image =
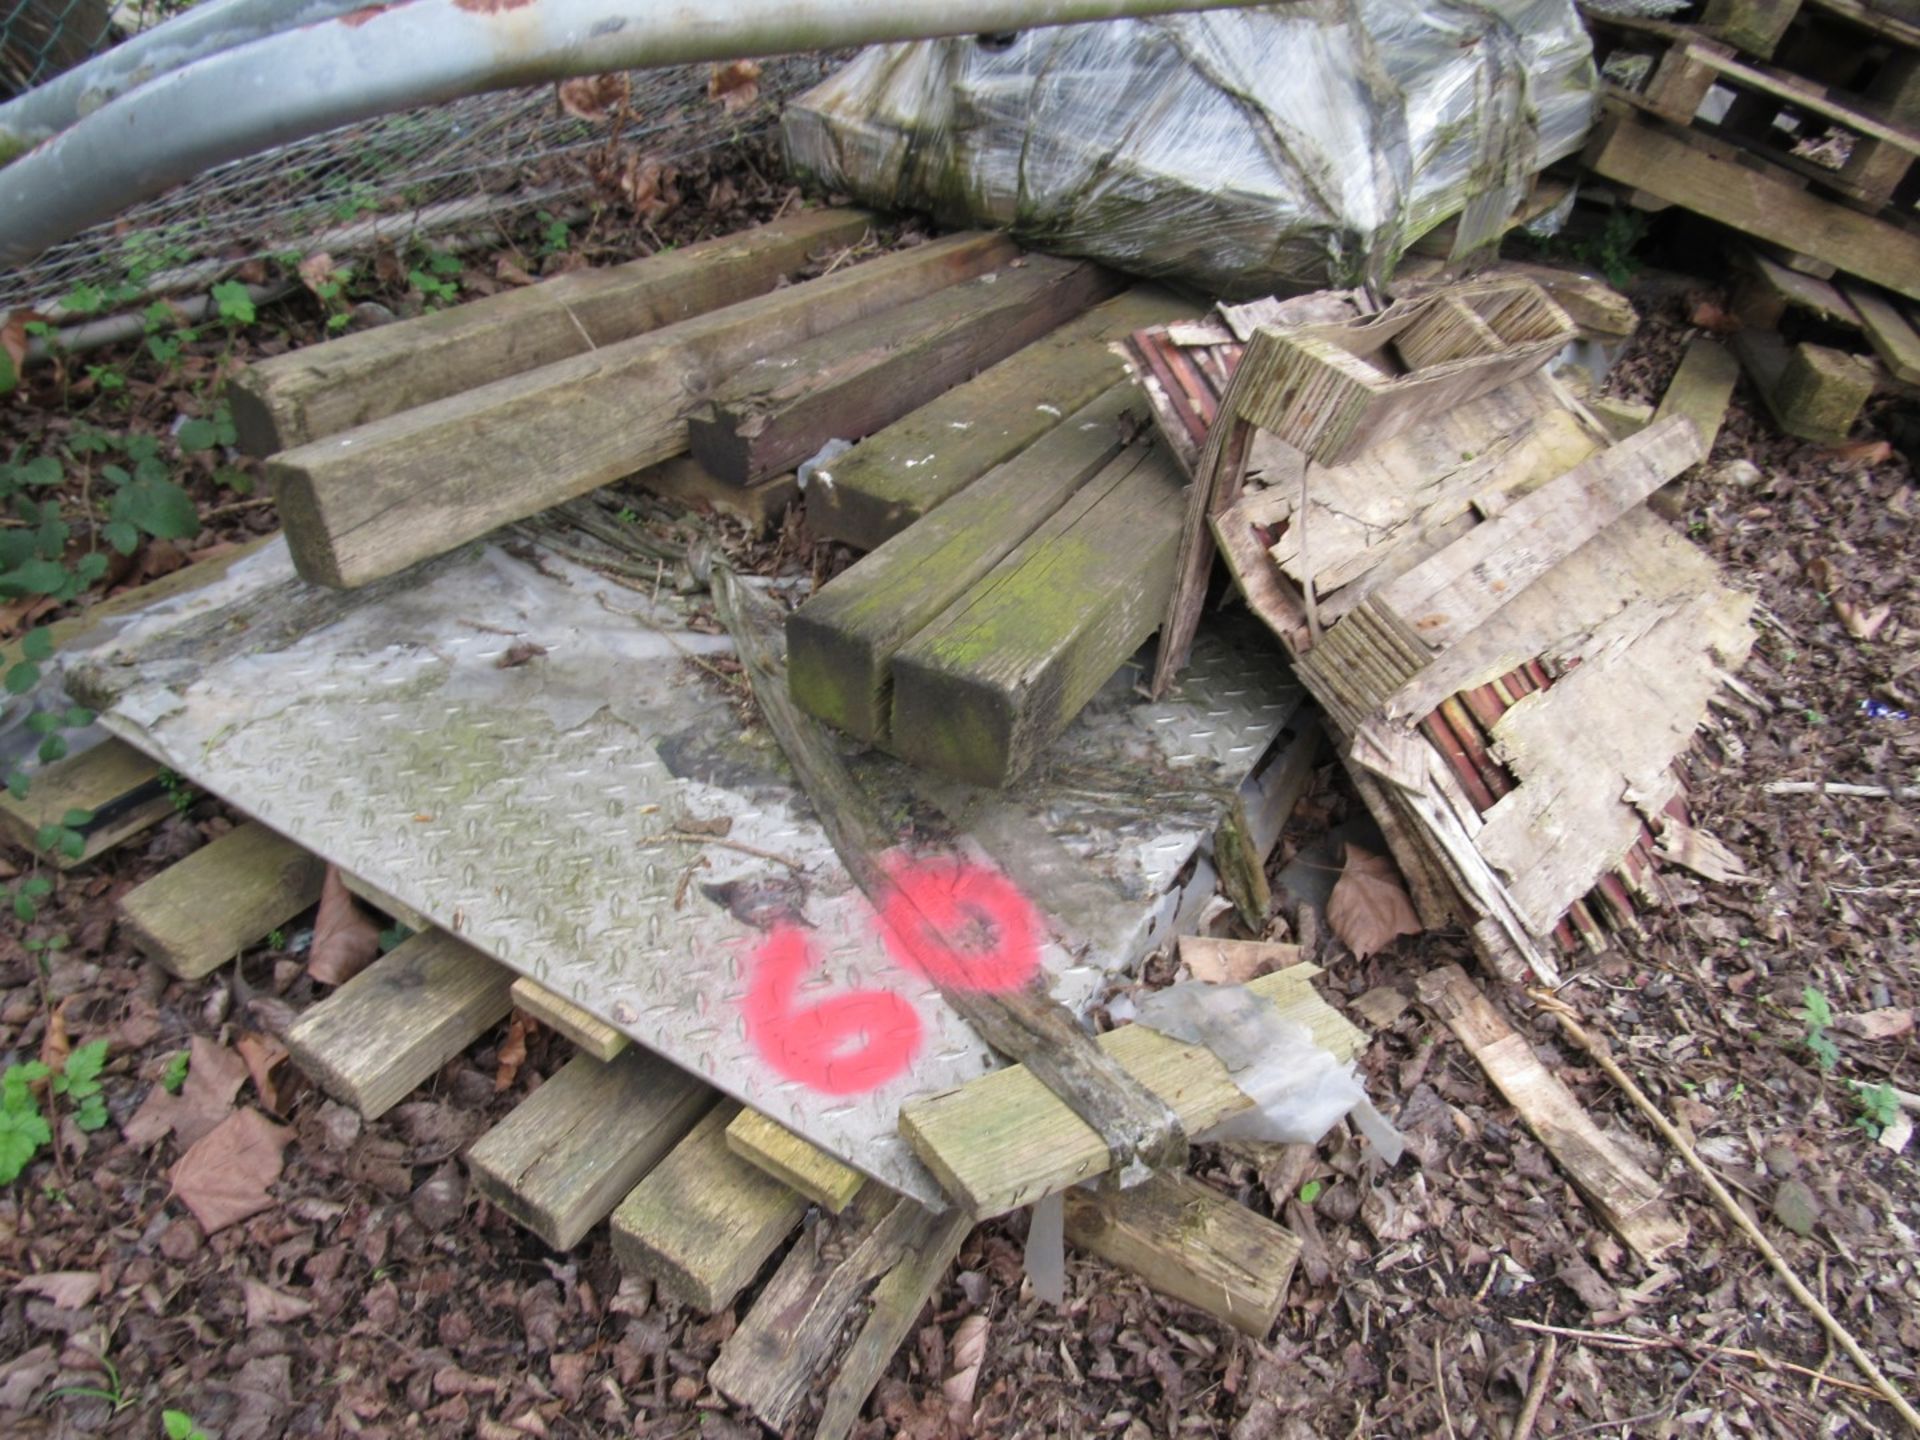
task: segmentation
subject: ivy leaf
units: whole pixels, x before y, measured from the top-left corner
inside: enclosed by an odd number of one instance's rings
[[[139,545],[139,532],[129,521],[111,521],[102,528],[101,534],[110,546],[120,555],[130,555]]]
[[[165,480],[136,479],[125,487],[113,498],[112,520],[128,522],[147,534],[162,539],[185,539],[198,534],[201,526],[198,510],[190,496],[178,485]]]
[[[22,638],[22,654],[27,659],[35,661],[46,661],[52,657],[54,650],[52,633],[50,627],[40,626],[28,631]]]
[[[91,552],[79,558],[75,568],[75,574],[83,585],[90,585],[105,575],[109,563],[106,556],[97,552]]]
[[[30,778],[24,770],[15,768],[7,774],[6,787],[9,794],[17,801],[25,799],[30,791]]]
[[[7,694],[17,696],[27,693],[37,685],[41,673],[38,665],[23,661],[10,666],[5,676],[4,687]]]
[[[42,738],[37,749],[37,755],[41,764],[50,764],[65,758],[71,748],[65,737],[58,734],[50,734]]]
[[[75,830],[63,830],[58,848],[67,859],[77,861],[85,858],[88,837]],[[62,739],[61,745],[64,752],[65,743]]]
[[[51,880],[44,876],[31,876],[23,882],[21,888],[24,893],[31,898],[37,899],[42,898],[51,892],[52,886]],[[31,1078],[40,1078],[38,1075]]]
[[[35,557],[28,560],[14,569],[0,575],[0,593],[15,595],[48,595],[57,593],[69,580],[69,573],[59,561]]]
[[[189,453],[202,452],[212,449],[218,440],[218,430],[212,419],[196,418],[187,421],[180,426],[176,437],[181,449]]]
[[[36,736],[45,736],[53,733],[59,729],[61,724],[60,716],[53,711],[36,711],[28,716],[24,726],[28,732]]]
[[[65,713],[62,722],[66,727],[77,729],[91,725],[97,717],[93,710],[82,706],[71,706]],[[88,817],[84,820],[67,822],[74,824],[88,824],[92,818],[92,812],[85,812]]]

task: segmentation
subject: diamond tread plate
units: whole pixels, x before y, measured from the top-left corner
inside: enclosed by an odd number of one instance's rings
[[[937,1207],[943,1196],[895,1130],[903,1099],[961,1083],[1000,1063],[928,983],[893,964],[877,937],[873,911],[845,873],[766,731],[741,727],[732,698],[688,660],[729,643],[690,629],[678,601],[653,600],[557,558],[520,559],[492,546],[470,548],[378,590],[329,599],[296,581],[282,545],[244,562],[215,587],[136,619],[71,664],[78,689],[118,696],[104,723],[192,780],[872,1176]],[[1138,665],[1122,670],[1023,785],[1002,794],[938,781],[878,755],[855,759],[859,775],[915,832],[990,858],[1027,891],[1051,932],[1042,956],[1058,998],[1077,1008],[1160,940],[1209,875],[1177,885],[1231,795],[1300,703],[1300,692],[1270,645],[1252,632],[1202,634],[1186,684],[1160,705],[1137,699]],[[877,987],[909,999],[922,1020],[923,1041],[908,1070],[865,1094],[829,1096],[775,1073],[750,1043],[743,1007],[754,951],[779,919],[805,926],[815,959],[796,1004]],[[288,615],[311,603],[326,623],[304,633]],[[545,651],[512,665],[509,650],[528,641]]]

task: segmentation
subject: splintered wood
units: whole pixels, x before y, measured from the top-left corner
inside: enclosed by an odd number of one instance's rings
[[[1244,597],[1276,633],[1325,711],[1429,923],[1457,915],[1501,974],[1556,976],[1556,954],[1638,926],[1636,907],[1663,898],[1655,862],[1699,855],[1701,868],[1738,875],[1738,862],[1713,841],[1694,845],[1675,764],[1721,683],[1746,659],[1751,601],[1726,587],[1712,562],[1646,511],[1646,497],[1702,459],[1731,383],[1726,352],[1702,341],[1671,405],[1618,441],[1540,368],[1569,328],[1529,279],[1511,278],[1434,291],[1370,318],[1288,327],[1255,323],[1248,338],[1183,327],[1198,355],[1175,361],[1172,327],[1133,339],[1156,419],[1177,449],[1197,454],[1183,556],[1204,558],[1195,527],[1208,527]],[[1205,564],[1185,570],[1165,627],[1157,686],[1168,682],[1205,590]],[[1211,415],[1190,389],[1174,404],[1161,374],[1214,376]],[[1391,377],[1363,356],[1390,353],[1406,373]]]

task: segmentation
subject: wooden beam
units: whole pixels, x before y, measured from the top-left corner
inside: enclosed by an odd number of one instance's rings
[[[688,421],[689,446],[696,459],[717,478],[742,487],[796,467],[833,438],[860,439],[878,431],[1113,294],[1121,282],[1093,264],[1031,254],[1019,263],[963,282],[741,367]]]
[[[1066,1197],[1066,1238],[1070,1243],[1134,1275],[1160,1293],[1193,1306],[1260,1341],[1269,1335],[1284,1303],[1302,1242],[1291,1232],[1185,1174],[1159,1174],[1129,1189],[1070,1190]]]
[[[87,862],[174,812],[172,796],[160,782],[160,766],[134,747],[110,738],[80,753],[30,771],[29,791],[23,799],[0,789],[0,837],[44,857],[62,870]],[[78,857],[39,845],[41,828],[60,822],[73,811],[87,811],[93,818],[76,828],[86,841]]]
[[[1656,424],[1676,414],[1691,420],[1699,437],[1702,461],[1710,456],[1740,373],[1738,361],[1726,345],[1700,334],[1690,341],[1680,364],[1655,410],[1652,423]]]
[[[1588,165],[1597,173],[1618,183],[1638,187],[1748,234],[1815,258],[1914,298],[1920,297],[1920,235],[1807,194],[1780,176],[1714,156],[1664,128],[1622,115],[1603,124],[1588,152]]]
[[[295,1062],[327,1092],[371,1120],[379,1117],[426,1081],[508,1014],[511,971],[446,932],[431,929],[411,937],[301,1014],[287,1032],[287,1046]]]
[[[733,1153],[726,1144],[726,1129],[741,1107],[723,1099],[640,1181],[614,1211],[611,1224],[614,1255],[623,1270],[648,1277],[669,1297],[708,1315],[728,1308],[797,1225],[808,1206],[804,1197]]]
[[[615,266],[585,269],[392,325],[383,326],[257,362],[243,370],[228,390],[241,445],[249,454],[265,456],[763,294],[804,267],[810,256],[860,240],[872,217],[853,210],[809,210],[751,230]]]
[[[1861,318],[1837,288],[1822,279],[1802,273],[1756,250],[1736,253],[1736,264],[1743,273],[1735,289],[1733,307],[1735,316],[1746,327],[1756,329],[1777,329],[1790,306],[1804,309],[1822,321],[1858,330]]]
[[[1844,441],[1874,388],[1874,374],[1868,363],[1838,350],[1809,344],[1789,346],[1776,335],[1764,332],[1743,332],[1732,338],[1735,352],[1760,391],[1778,427],[1787,434],[1821,445],[1835,445]]]
[[[1909,49],[1899,49],[1882,64],[1870,84],[1865,96],[1881,115],[1910,129],[1920,124],[1920,55]],[[1891,198],[1910,170],[1913,156],[1910,150],[1877,140],[1863,140],[1855,144],[1841,170],[1842,178],[1869,195]]]
[[[978,1220],[1006,1213],[1108,1171],[1112,1159],[1099,1134],[1021,1065],[987,1074],[965,1085],[907,1102],[901,1107],[900,1130],[954,1199]],[[1188,1133],[1201,1133],[1252,1104],[1221,1062],[1204,1046],[1184,1044],[1136,1023],[1098,1036],[1099,1048],[1174,1109]],[[1355,1057],[1366,1043],[1362,1033],[1321,999],[1309,983],[1319,968],[1302,964],[1254,980],[1247,989],[1272,1004],[1283,1017],[1307,1026],[1317,1043],[1342,1061]]]
[[[325,862],[257,822],[247,821],[125,894],[116,905],[120,923],[137,947],[182,980],[198,979],[236,957],[240,951],[318,902]]]
[[[725,1141],[730,1150],[830,1212],[841,1214],[867,1181],[863,1175],[755,1110],[744,1109],[728,1124]]]
[[[1158,445],[1135,445],[1117,457],[948,611],[897,652],[894,664],[894,703],[888,745],[905,760],[979,784],[1002,787],[1024,772],[1159,624],[1172,588],[1183,507],[1180,473],[1168,450]]]
[[[1798,108],[1823,116],[1860,135],[1893,146],[1910,157],[1920,153],[1920,134],[1884,123],[1869,114],[1826,98],[1824,88],[1776,75],[1742,63],[1707,46],[1696,44],[1685,47],[1689,61],[1721,76],[1786,101]]]
[[[1596,1123],[1565,1084],[1546,1068],[1521,1034],[1514,1030],[1458,966],[1444,966],[1421,977],[1419,997],[1453,1032],[1573,1182],[1642,1261],[1650,1265],[1666,1252],[1686,1242],[1687,1228],[1669,1206],[1661,1188]]]
[[[341,588],[362,585],[679,453],[686,448],[686,416],[726,377],[745,364],[1004,264],[1016,253],[1002,237],[962,234],[889,255],[422,406],[286,451],[268,464],[296,565],[307,579]]]
[[[1092,309],[865,440],[818,477],[808,498],[808,525],[815,535],[872,551],[1022,452],[1127,375],[1125,363],[1108,345],[1135,329],[1189,316],[1195,307],[1151,286],[1138,286]]]
[[[417,934],[424,933],[435,928],[431,920],[380,888],[347,871],[340,871],[340,879],[349,892]]]
[[[883,742],[889,731],[895,655],[975,585],[1122,451],[1121,419],[1138,394],[1124,383],[1114,387],[830,582],[787,620],[789,686],[796,701],[809,712],[868,742]]]
[[[467,1158],[475,1186],[484,1196],[555,1249],[568,1250],[581,1241],[688,1132],[713,1103],[715,1092],[665,1059],[635,1046],[606,1064],[578,1054],[470,1147]]]
[[[626,1035],[579,1006],[522,976],[511,984],[511,1000],[513,1005],[571,1041],[578,1051],[602,1062],[611,1060],[628,1046],[629,1040]]]
[[[1902,313],[1882,295],[1859,285],[1842,286],[1847,298],[1860,318],[1863,331],[1869,343],[1890,372],[1899,380],[1910,383],[1920,383],[1920,336]]]
[[[629,483],[695,511],[708,510],[737,519],[756,536],[762,536],[781,520],[787,508],[801,497],[795,474],[781,474],[749,486],[735,486],[715,478],[690,455],[680,455],[656,464],[630,478]],[[818,533],[810,506],[808,516],[810,530]]]
[[[1708,0],[1701,17],[1702,26],[1715,37],[1745,52],[1762,57],[1770,56],[1800,8],[1800,0]]]

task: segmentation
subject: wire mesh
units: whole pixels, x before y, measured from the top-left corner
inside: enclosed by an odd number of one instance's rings
[[[0,311],[26,307],[53,314],[97,311],[99,294],[119,302],[205,287],[245,260],[326,250],[338,256],[384,240],[472,225],[506,223],[528,212],[565,206],[592,190],[585,153],[608,142],[608,125],[564,113],[550,84],[465,98],[362,121],[224,165],[51,248],[32,262],[0,276]],[[781,101],[822,79],[833,60],[808,54],[764,62],[757,101],[733,114],[708,97],[709,67],[700,65],[633,72],[628,118],[619,131],[622,144],[666,162],[763,130],[776,118]],[[89,304],[61,307],[61,299],[89,290]]]
[[[112,0],[5,0],[0,0],[0,100],[16,95],[107,48],[116,35]],[[150,22],[145,8],[132,13],[131,24],[135,31]],[[123,30],[129,17],[122,16]]]

